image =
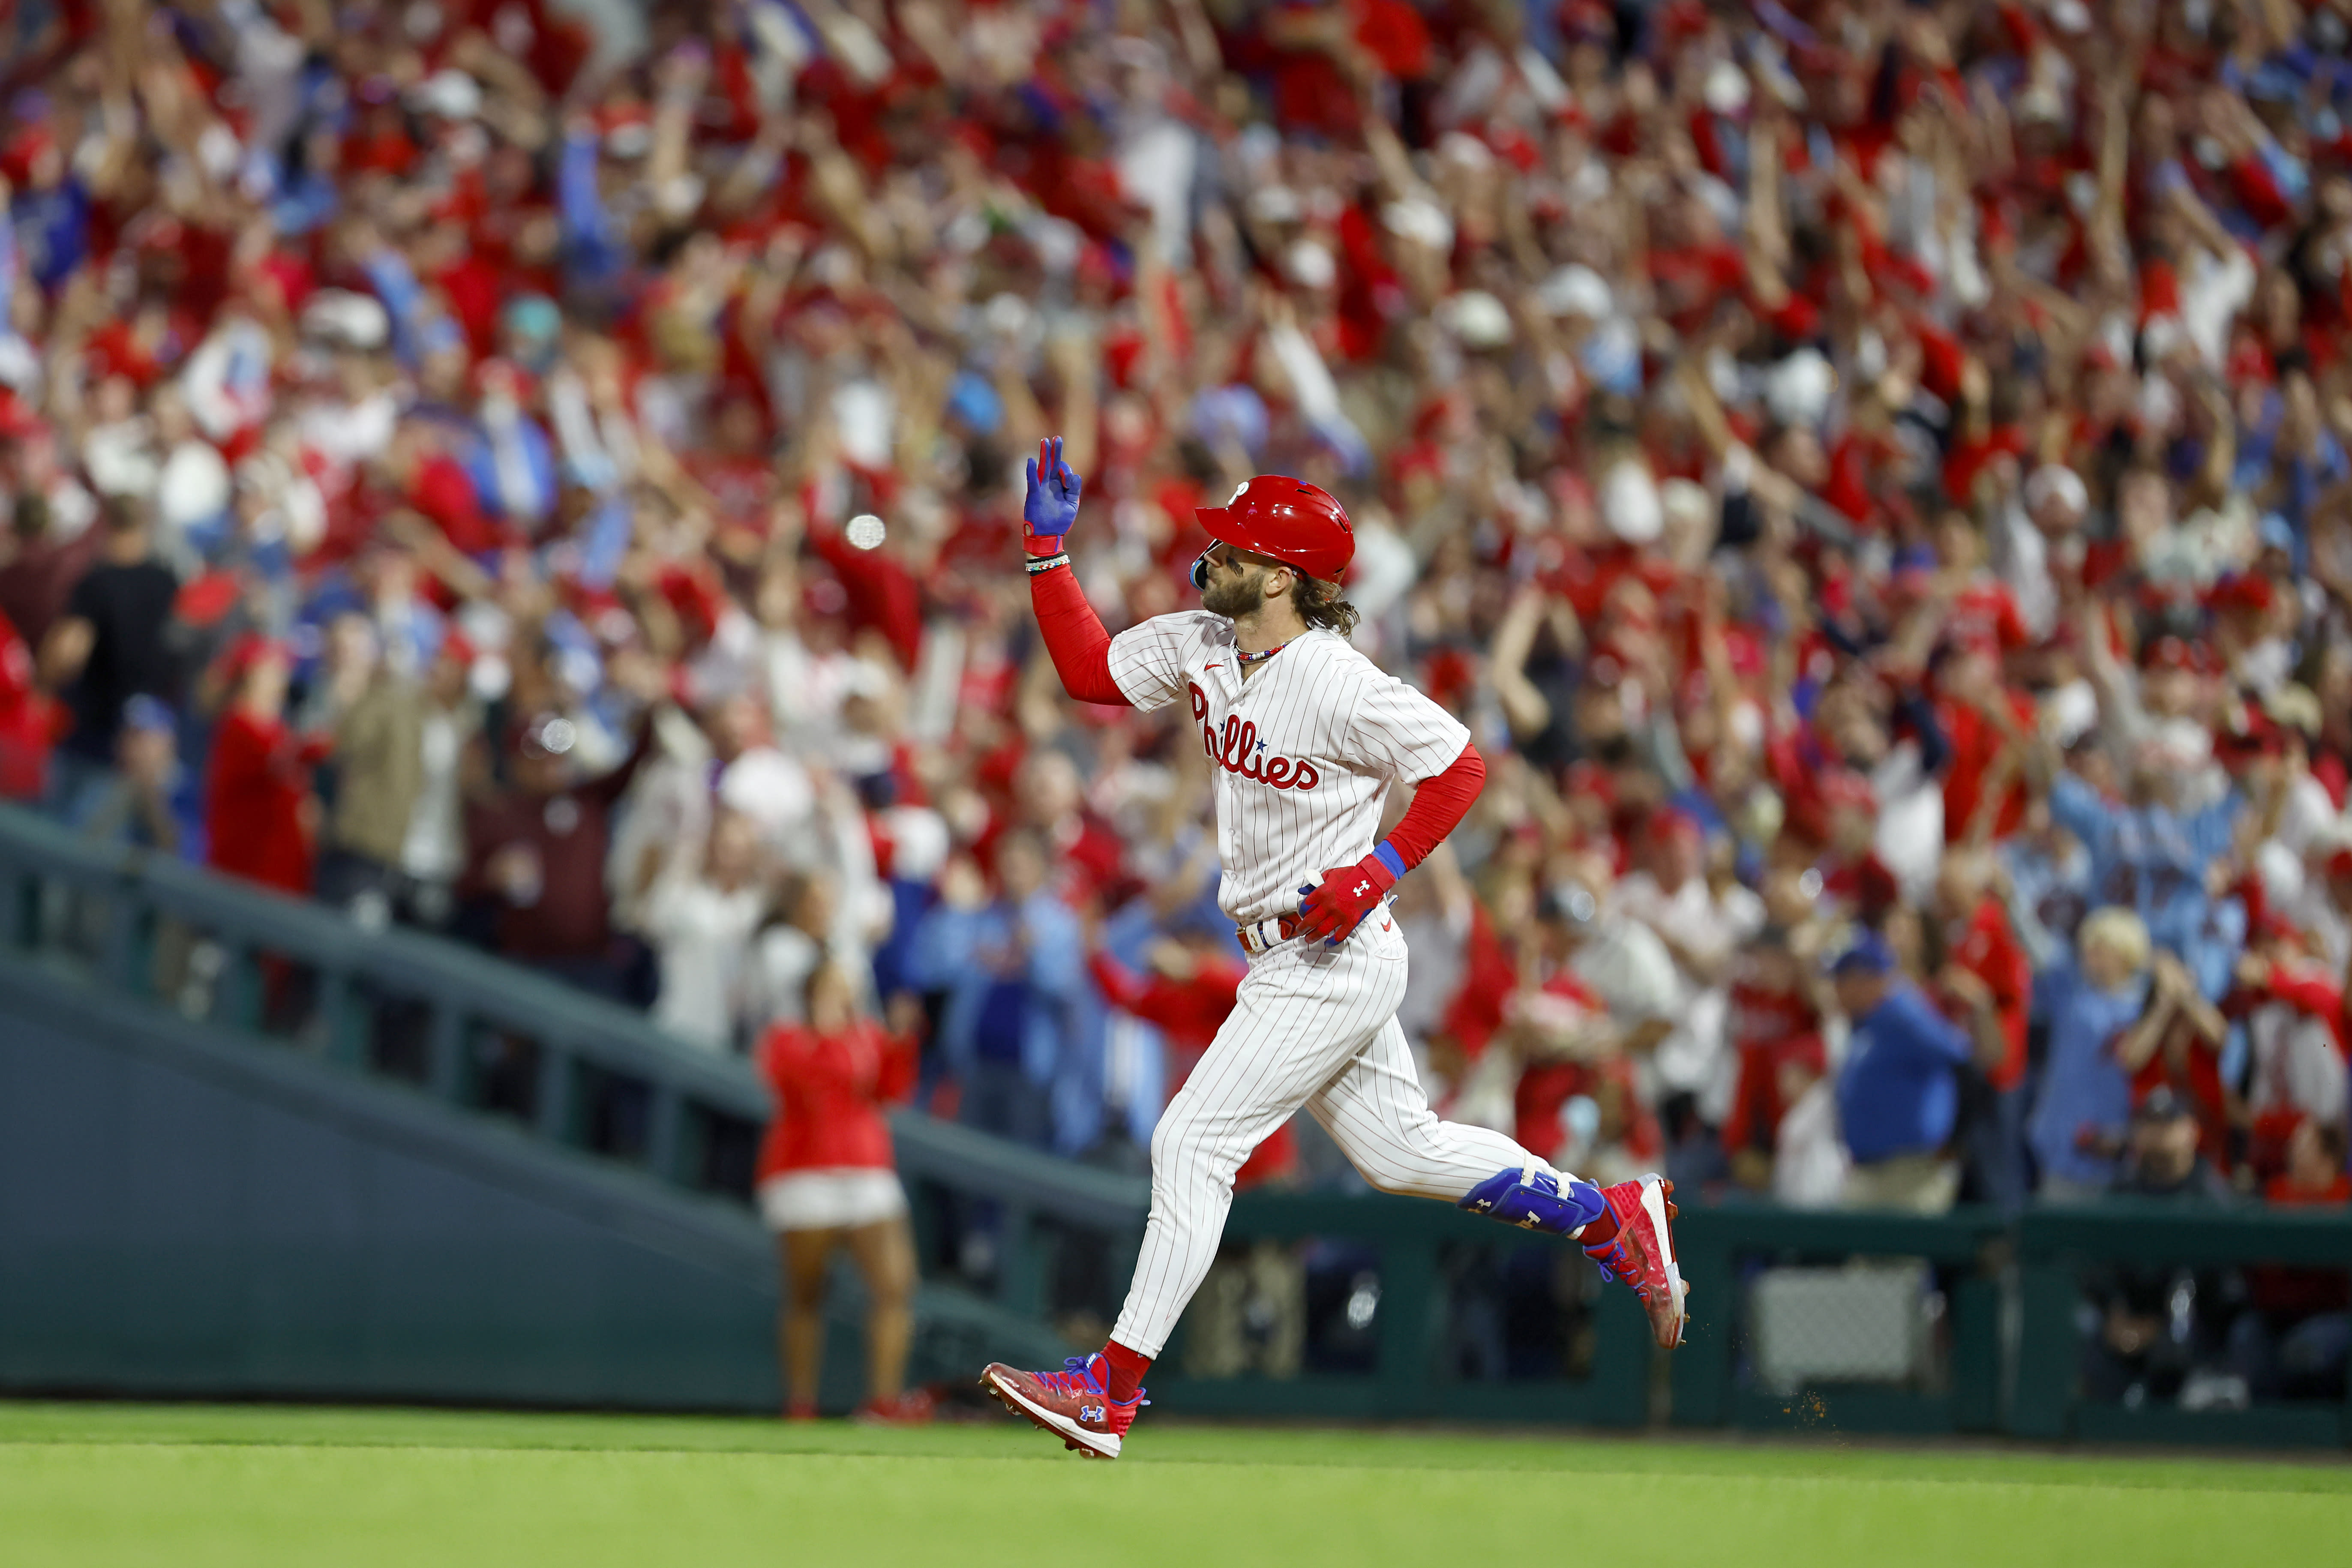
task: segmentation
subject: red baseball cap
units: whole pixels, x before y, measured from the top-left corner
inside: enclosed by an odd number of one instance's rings
[[[1197,519],[1213,540],[1280,562],[1318,581],[1339,582],[1353,556],[1353,534],[1348,517],[1337,500],[1317,486],[1285,476],[1260,475],[1244,482],[1224,507],[1196,509]]]

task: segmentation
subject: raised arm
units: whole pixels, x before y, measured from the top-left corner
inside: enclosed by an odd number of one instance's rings
[[[1541,733],[1551,721],[1550,702],[1525,674],[1525,666],[1546,612],[1544,590],[1531,585],[1520,590],[1493,637],[1488,662],[1489,678],[1515,739],[1528,741]]]
[[[1061,458],[1061,439],[1047,438],[1027,468],[1024,542],[1033,604],[1040,632],[1065,689],[1073,699],[1109,706],[1130,706],[1110,672],[1111,639],[1076,579],[1064,542],[1076,520],[1083,489],[1083,479]]]
[[[2137,1074],[2155,1054],[2177,1017],[2184,989],[2189,989],[2168,978],[2167,972],[2159,966],[2152,984],[2148,1004],[2137,1020],[2116,1035],[2111,1047],[2114,1058],[2126,1073]]]

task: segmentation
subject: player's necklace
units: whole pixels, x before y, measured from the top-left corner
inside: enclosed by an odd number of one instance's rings
[[[1245,667],[1264,662],[1282,651],[1288,645],[1285,643],[1256,653],[1236,651],[1237,662]]]

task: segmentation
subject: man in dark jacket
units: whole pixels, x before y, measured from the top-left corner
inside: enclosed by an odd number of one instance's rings
[[[37,649],[40,675],[49,689],[60,693],[72,714],[72,725],[53,757],[48,795],[51,811],[69,823],[80,824],[111,786],[116,742],[126,702],[138,695],[173,701],[179,682],[181,656],[173,638],[173,609],[180,588],[175,574],[153,556],[145,502],[113,497],[105,504],[103,545],[98,560],[77,582]]]
[[[2095,1400],[2177,1397],[2199,1365],[2218,1358],[2222,1330],[2235,1310],[2243,1288],[2236,1271],[2113,1263],[2087,1273],[2084,1294],[2097,1314],[2099,1325],[2084,1343],[2084,1372],[2086,1395]],[[2221,1206],[2234,1201],[2229,1183],[2200,1153],[2200,1126],[2193,1109],[2165,1086],[2151,1091],[2133,1115],[2124,1162],[2112,1189],[2116,1197],[2193,1206]]]
[[[645,726],[626,761],[598,778],[577,780],[574,753],[579,735],[572,720],[544,712],[522,723],[511,742],[510,789],[468,810],[467,866],[458,890],[461,898],[488,904],[489,946],[498,953],[614,1000],[642,1001],[631,994],[630,976],[643,965],[622,948],[610,926],[604,876],[614,807],[645,757],[652,731]]]

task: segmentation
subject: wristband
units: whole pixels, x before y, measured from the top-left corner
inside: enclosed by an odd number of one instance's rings
[[[1393,878],[1400,879],[1409,869],[1402,857],[1391,846],[1388,840],[1383,839],[1375,847],[1373,855],[1391,873]]]
[[[1049,556],[1032,558],[1025,563],[1026,570],[1030,575],[1034,576],[1054,569],[1070,564],[1071,557],[1065,552]]]

